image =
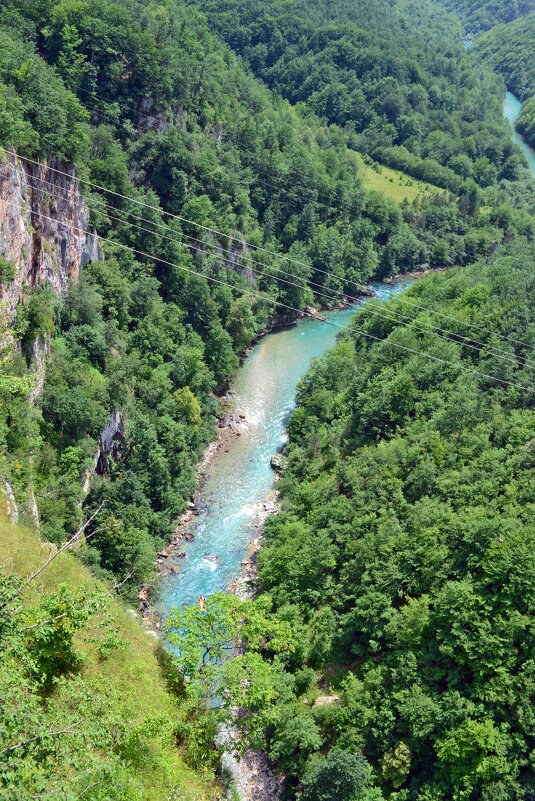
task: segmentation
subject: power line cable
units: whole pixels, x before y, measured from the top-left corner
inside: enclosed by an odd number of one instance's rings
[[[380,318],[397,323],[403,321],[414,329],[424,333],[430,333],[438,337],[486,354],[496,356],[510,362],[516,367],[521,366],[535,371],[535,365],[522,357],[456,333],[425,323],[421,325],[416,324],[413,318],[390,309],[378,311],[370,307],[371,301],[366,305],[366,311]],[[237,266],[248,269],[260,276],[269,277],[295,287],[306,289],[310,284],[320,287],[323,291],[313,290],[315,294],[328,300],[338,302],[343,298],[358,304],[360,298],[344,295],[343,291],[335,288],[331,291],[338,292],[339,298],[326,291],[324,286],[302,278],[304,283],[297,283],[285,279],[279,274],[275,274],[233,261],[224,257],[218,252],[213,253],[202,248],[194,247],[194,251],[219,260],[230,266],[234,270]],[[180,234],[180,239],[163,234],[122,219],[106,212],[109,219],[115,220],[123,225],[132,227],[176,244],[184,244],[182,238],[186,238],[207,247],[211,247],[232,254],[233,252],[221,247],[217,244],[208,243],[183,233]],[[104,205],[122,214],[126,214],[136,219],[159,228],[170,230],[168,226],[142,217],[102,201]],[[237,253],[237,258],[243,258],[263,267],[270,266]],[[37,177],[33,179],[56,188],[52,182]],[[60,199],[63,197],[47,190],[47,195]],[[282,275],[288,275],[294,278],[300,278],[287,271],[281,271]],[[91,207],[91,203],[86,197],[85,202]],[[100,212],[100,206],[95,207]],[[459,343],[459,338],[465,341]]]
[[[508,361],[516,367],[521,366],[527,369],[535,370],[535,365],[518,356],[506,351],[495,350],[488,345],[473,340],[459,343],[458,337],[466,338],[449,331],[432,326],[425,328],[415,324],[414,319],[404,315],[400,315],[401,320],[393,316],[369,308],[367,303],[366,311],[370,311],[371,314],[386,320],[398,323],[407,320],[410,327],[424,333],[430,333],[439,338],[459,344],[487,355],[494,355]],[[108,217],[124,225],[132,227],[176,244],[184,244],[181,240],[161,234],[134,223],[125,221],[108,213]],[[252,267],[248,266],[251,271],[260,276],[270,277],[277,281],[293,286],[306,289],[307,283],[300,284],[284,279],[280,275],[258,270]],[[219,254],[196,247],[194,251],[219,260],[229,265],[233,271],[238,266],[244,268],[246,266],[225,258]],[[324,292],[315,291],[315,295],[334,301],[339,302],[340,298]],[[182,234],[184,236],[208,247],[218,248],[218,245],[205,243],[201,240]],[[159,225],[132,213],[129,215],[153,225]],[[347,296],[347,300],[358,303],[363,300],[352,296]],[[47,195],[60,199],[62,197],[47,190]],[[121,213],[130,213],[105,204]],[[434,333],[433,329],[443,332],[445,336]],[[36,179],[47,184],[53,184],[43,179]],[[291,275],[293,274],[282,271],[283,275]],[[169,230],[164,224],[157,227],[164,227]]]
[[[259,251],[288,261],[327,276],[336,278],[367,292],[368,288],[364,285],[334,273],[317,268],[284,254],[247,242],[244,238],[239,238],[173,213],[107,188],[88,180],[77,177],[69,173],[42,163],[36,160],[21,156],[0,146],[0,150],[12,156],[41,167],[43,166],[52,171],[70,178],[99,190],[116,196],[170,217],[231,240]],[[399,300],[408,305],[455,322],[517,344],[526,348],[535,349],[535,345],[511,338],[481,326],[476,325],[404,299]]]
[[[383,343],[396,349],[411,353],[436,362],[441,363],[486,379],[532,394],[535,390],[505,379],[482,372],[417,349],[384,339],[352,326],[337,323],[323,316],[304,311],[259,293],[248,290],[240,289],[242,293],[295,312],[301,316],[306,316],[329,324],[341,330],[347,330],[372,340]],[[204,274],[200,272],[166,260],[108,238],[100,237],[101,241],[106,241],[135,254],[172,267],[214,283],[237,290],[232,284]],[[60,225],[70,228],[88,236],[93,236],[94,233],[73,224],[61,221],[36,211],[38,216]]]

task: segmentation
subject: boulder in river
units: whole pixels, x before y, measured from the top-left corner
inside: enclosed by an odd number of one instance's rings
[[[271,466],[275,471],[279,472],[283,472],[287,465],[287,457],[281,453],[277,453],[272,456],[270,462]]]

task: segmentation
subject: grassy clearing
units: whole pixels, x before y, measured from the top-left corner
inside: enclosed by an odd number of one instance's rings
[[[168,690],[157,660],[158,641],[147,634],[140,620],[108,593],[107,614],[105,620],[96,615],[79,646],[86,656],[80,673],[94,686],[105,688],[117,693],[119,704],[117,716],[128,720],[132,733],[132,753],[129,759],[131,775],[141,789],[144,801],[158,801],[176,797],[183,801],[212,801],[219,796],[209,776],[203,777],[186,766],[173,739],[173,722],[178,716],[178,701]],[[4,572],[28,576],[47,560],[50,551],[32,531],[9,523],[3,515],[0,521],[0,566]],[[29,587],[25,600],[31,604],[37,602],[42,595],[54,591],[62,582],[77,588],[87,587],[106,593],[106,589],[73,554],[63,553]],[[102,659],[99,649],[104,635],[113,629],[123,645]],[[57,692],[50,700],[60,706],[66,702]],[[136,748],[136,738],[142,738],[143,748]]]
[[[446,191],[433,185],[414,178],[400,171],[384,166],[357,152],[352,151],[358,162],[359,171],[363,184],[366,189],[382,193],[399,205],[405,198],[410,202],[414,201],[418,196],[429,195],[438,192],[442,194]]]

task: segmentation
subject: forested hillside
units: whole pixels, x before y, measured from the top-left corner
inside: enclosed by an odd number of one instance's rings
[[[380,197],[362,192],[354,159],[333,133],[269,96],[210,35],[201,16],[175,2],[157,8],[132,0],[128,6],[96,0],[85,3],[28,4],[4,2],[1,15],[2,145],[26,157],[57,157],[75,165],[84,182],[82,186],[107,259],[91,264],[61,303],[43,285],[21,300],[14,332],[27,356],[36,337],[54,335],[44,391],[36,409],[26,406],[25,359],[8,357],[8,369],[21,379],[18,401],[9,383],[3,419],[11,426],[4,469],[17,497],[23,501],[31,480],[34,484],[42,532],[46,538],[59,543],[81,521],[82,477],[91,464],[98,435],[110,410],[122,409],[128,421],[120,468],[110,461],[105,482],[95,481],[87,507],[106,499],[105,538],[95,538],[86,555],[97,569],[126,576],[134,588],[151,575],[154,554],[192,494],[197,455],[213,434],[217,406],[212,390],[225,385],[237,367],[239,355],[278,307],[271,301],[288,305],[290,317],[313,299],[306,284],[315,266],[336,264],[337,278],[324,287],[325,275],[314,275],[314,288],[332,303],[380,269],[384,274],[410,268],[430,258],[441,231],[412,232],[397,208]],[[312,269],[292,263],[292,274],[265,250],[250,258],[241,238],[274,251],[288,250],[294,258],[309,261]],[[458,259],[469,227],[459,219],[458,233],[443,231]],[[267,300],[240,293],[256,287]],[[482,229],[481,248],[494,235]],[[36,454],[31,466],[23,454]],[[433,199],[423,204],[433,214]]]
[[[281,483],[282,511],[270,520],[260,558],[258,611],[270,609],[263,645],[251,611],[241,608],[242,636],[250,640],[250,663],[230,675],[252,676],[247,730],[265,743],[274,762],[286,774],[289,797],[310,801],[486,799],[527,799],[533,796],[534,700],[533,668],[535,583],[534,434],[535,319],[532,302],[535,277],[533,244],[520,243],[503,251],[490,265],[483,263],[455,272],[425,279],[376,314],[372,304],[365,307],[331,353],[319,361],[300,386],[297,410],[290,421],[286,468]],[[213,614],[232,628],[232,617],[215,598]],[[263,672],[255,655],[264,655]]]
[[[527,100],[535,94],[535,62],[534,53],[535,31],[535,12],[508,25],[498,25],[476,41],[476,51],[498,72],[503,76],[509,89],[522,100]]]
[[[484,31],[488,30],[501,23],[508,23],[535,10],[534,0],[437,0],[440,4],[449,11],[459,16],[463,23],[466,31],[470,36],[474,36]]]
[[[239,707],[244,740],[266,749],[291,798],[307,801],[520,801],[534,796],[532,694],[532,464],[535,324],[530,303],[534,282],[535,196],[527,169],[502,116],[503,80],[462,48],[462,23],[427,0],[227,0],[3,0],[0,9],[0,481],[14,527],[1,520],[0,619],[0,797],[13,801],[208,801],[225,791],[213,788],[222,743],[215,734]],[[302,384],[290,431],[281,513],[270,520],[260,562],[260,598],[249,604],[227,595],[176,613],[168,625],[175,657],[157,647],[122,603],[137,605],[138,590],[157,586],[155,566],[195,493],[198,461],[217,430],[220,399],[256,337],[307,312],[352,303],[369,281],[429,268],[456,268],[423,281],[377,317],[374,301]],[[68,542],[73,553],[55,555]]]
[[[457,191],[465,178],[474,179],[481,187],[493,184],[497,179],[513,177],[515,157],[502,116],[498,81],[463,52],[460,28],[434,5],[403,0],[394,7],[384,1],[326,3],[321,0],[308,0],[304,3],[263,2],[232,0],[223,6],[213,0],[196,0],[195,4],[206,10],[210,24],[249,65],[256,75],[293,103],[303,103],[326,121],[345,127],[351,145],[372,155],[377,160],[435,184]]]
[[[535,142],[535,102],[533,98],[535,91],[535,60],[534,56],[535,40],[535,12],[531,3],[522,8],[517,18],[510,21],[497,19],[489,26],[490,30],[477,38],[475,45],[475,52],[484,59],[486,63],[503,76],[508,89],[525,102],[516,126],[532,146]]]
[[[535,97],[532,97],[524,103],[517,123],[517,127],[530,143],[533,145],[535,144]]]
[[[501,120],[494,78],[464,60],[441,22],[428,45],[419,29],[379,4],[366,11],[366,30],[354,27],[353,11],[341,3],[334,22],[321,26],[322,5],[313,17],[294,8],[248,8],[255,27],[237,26],[255,72],[294,102],[307,99],[307,106],[295,109],[260,85],[214,37],[200,12],[175,0],[157,7],[139,0],[118,4],[104,0],[34,4],[13,0],[2,5],[0,63],[2,115],[1,145],[25,158],[60,158],[65,166],[74,162],[106,259],[92,262],[60,300],[45,285],[23,292],[12,331],[23,352],[8,355],[5,367],[19,383],[9,379],[4,390],[4,473],[27,515],[36,508],[43,537],[59,543],[80,523],[83,512],[105,501],[98,532],[84,556],[102,576],[119,575],[133,589],[151,577],[154,558],[192,495],[196,460],[213,433],[218,406],[212,392],[226,384],[238,366],[238,356],[278,309],[291,317],[310,302],[335,303],[368,279],[419,267],[467,263],[488,252],[503,238],[532,225],[523,212],[503,207],[508,196],[495,187],[499,177],[511,184],[522,174],[521,161]],[[416,199],[414,207],[400,209],[379,194],[362,190],[357,160],[346,145],[368,149],[377,157],[454,190],[459,199],[443,193]],[[93,464],[98,437],[111,413],[120,412],[123,432],[85,499],[83,485]],[[33,342],[53,339],[43,391],[33,406],[26,399]],[[49,214],[54,217],[55,190],[40,182]],[[436,48],[451,45],[452,54],[438,58]],[[483,214],[483,188],[493,193]],[[12,266],[6,264],[3,283],[8,289]],[[312,42],[309,57],[299,55],[306,42]],[[276,258],[278,252],[291,255],[291,264]],[[379,32],[384,19],[388,22],[385,42]],[[243,240],[263,248],[253,254]],[[341,106],[330,95],[346,98]],[[311,78],[302,84],[303,69]]]

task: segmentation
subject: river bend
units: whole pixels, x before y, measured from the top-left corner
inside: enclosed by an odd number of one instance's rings
[[[527,161],[532,176],[535,176],[535,152],[528,144],[522,136],[516,129],[516,123],[520,114],[522,106],[522,102],[511,92],[507,91],[505,96],[504,107],[504,115],[511,124],[513,129],[512,138],[515,143],[520,147]]]
[[[257,534],[253,522],[273,491],[275,477],[269,461],[284,443],[286,424],[293,407],[298,380],[308,371],[313,359],[319,357],[334,344],[338,328],[320,320],[308,318],[299,321],[294,327],[268,335],[258,342],[240,369],[232,386],[236,417],[242,420],[240,434],[216,454],[208,467],[199,501],[200,512],[192,524],[193,541],[184,543],[185,559],[172,558],[179,572],[164,576],[157,606],[158,612],[165,618],[174,607],[195,603],[199,596],[226,590],[233,579],[238,576],[249,546]],[[504,104],[504,115],[513,127],[512,139],[521,147],[531,171],[535,176],[535,153],[514,128],[522,103],[511,93],[507,91]],[[408,282],[399,281],[391,285],[377,284],[371,285],[379,299],[385,299],[404,288]],[[357,309],[353,308],[331,312],[326,317],[338,324],[348,324]]]

